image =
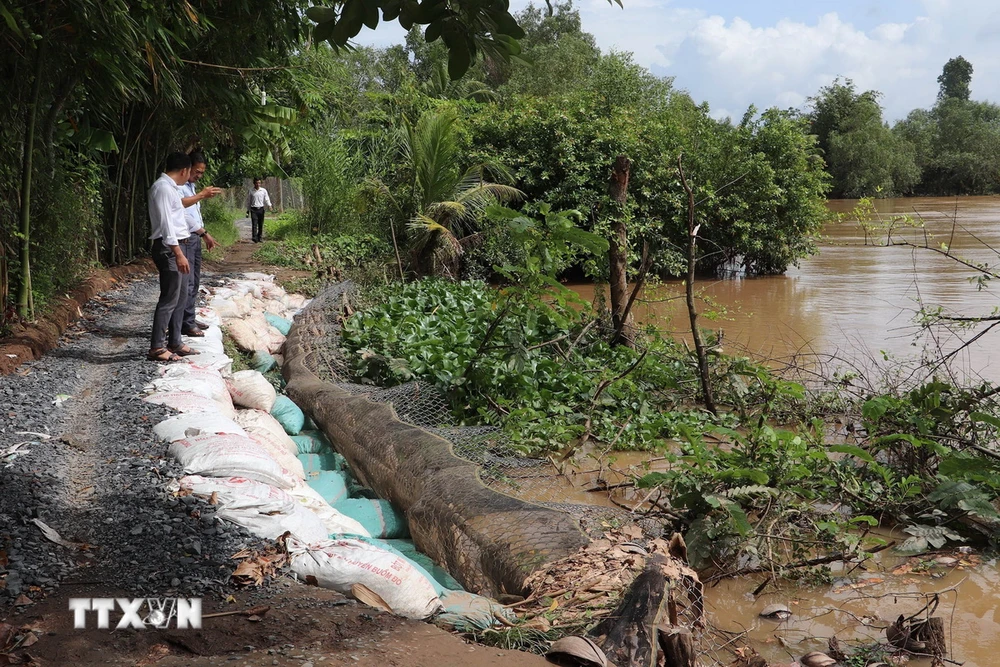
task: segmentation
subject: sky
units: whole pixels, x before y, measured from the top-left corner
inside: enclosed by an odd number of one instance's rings
[[[697,102],[708,101],[713,116],[739,118],[751,103],[761,110],[772,106],[804,108],[808,98],[839,76],[852,79],[860,90],[874,89],[883,92],[882,103],[887,121],[903,119],[912,109],[932,107],[938,90],[937,79],[946,60],[961,54],[973,64],[972,98],[1000,102],[1000,3],[996,0],[760,0],[753,2],[729,0],[622,0],[624,9],[605,0],[576,0],[584,30],[594,34],[602,51],[633,51],[635,60],[659,76],[674,77],[675,87],[688,91]],[[358,43],[380,46],[403,42],[404,31],[396,25],[381,24],[377,31],[364,30],[358,37]],[[528,5],[527,0],[511,0],[512,11]]]

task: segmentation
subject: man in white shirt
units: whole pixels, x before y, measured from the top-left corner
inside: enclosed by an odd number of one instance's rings
[[[262,241],[265,206],[273,212],[273,208],[267,190],[261,186],[261,179],[255,178],[253,182],[253,188],[247,192],[246,206],[248,214],[251,220],[252,230],[252,239],[254,243],[258,243]]]
[[[148,193],[148,207],[151,223],[152,256],[159,273],[160,293],[154,313],[151,346],[147,358],[158,361],[178,361],[181,357],[198,353],[183,343],[181,329],[185,300],[181,298],[185,292],[190,267],[183,250],[190,237],[184,215],[184,208],[177,188],[188,181],[191,165],[191,159],[184,153],[171,153],[166,160],[164,173],[154,182]]]
[[[187,290],[183,297],[185,304],[182,325],[182,334],[195,337],[204,337],[203,328],[196,320],[195,309],[200,282],[200,274],[202,262],[202,248],[201,239],[205,240],[207,250],[211,251],[217,243],[205,229],[201,215],[200,204],[202,200],[213,197],[222,192],[221,188],[209,186],[203,189],[200,193],[196,192],[195,184],[204,174],[207,166],[206,159],[202,153],[196,151],[189,154],[192,164],[187,182],[178,188],[181,194],[186,224],[191,240],[184,248],[185,256],[190,266]]]

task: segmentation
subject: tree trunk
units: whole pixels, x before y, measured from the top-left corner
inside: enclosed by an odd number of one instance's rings
[[[595,638],[604,637],[602,648],[611,664],[621,667],[647,667],[651,665],[662,667],[694,667],[695,661],[693,636],[686,625],[692,624],[699,627],[702,622],[703,604],[701,600],[701,585],[693,571],[662,555],[654,554],[648,559],[644,570],[632,583],[616,610],[587,634]],[[679,589],[687,590],[686,599],[679,599],[675,596]],[[685,608],[679,611],[681,604],[686,604]],[[681,614],[686,618],[679,620]]]
[[[685,176],[682,165],[682,156],[678,156],[678,173],[688,198],[687,222],[688,230],[687,256],[686,299],[691,331],[694,341],[704,402],[706,408],[715,415],[716,411],[711,383],[706,349],[697,322],[698,314],[696,309],[694,291],[697,243],[697,236],[700,225],[695,225],[695,205],[694,194]]]
[[[609,195],[618,205],[617,216],[612,224],[609,242],[609,274],[611,309],[613,323],[617,340],[611,341],[632,348],[635,344],[635,330],[631,316],[627,309],[628,296],[627,269],[628,242],[625,220],[625,208],[631,163],[625,155],[619,155],[615,161],[609,185]]]
[[[20,251],[21,271],[18,296],[18,313],[23,318],[33,317],[31,274],[30,270],[31,220],[31,193],[37,109],[39,101],[43,61],[43,52],[46,42],[44,38],[38,42],[35,54],[35,63],[30,105],[27,109],[22,161],[20,196]]]

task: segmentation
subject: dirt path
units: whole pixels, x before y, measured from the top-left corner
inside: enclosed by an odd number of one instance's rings
[[[244,548],[263,548],[264,542],[214,518],[214,508],[192,498],[176,499],[166,491],[167,481],[182,474],[152,435],[152,425],[166,415],[165,409],[141,401],[142,387],[156,374],[156,365],[144,360],[156,287],[155,276],[145,276],[95,298],[84,310],[84,317],[67,331],[54,351],[0,379],[0,664],[73,665],[283,665],[442,666],[546,665],[540,657],[471,645],[431,625],[408,621],[364,607],[334,592],[313,588],[282,576],[254,590],[235,590],[229,581],[233,554]],[[69,597],[148,597],[202,597],[205,614],[267,605],[270,609],[257,622],[238,615],[205,620],[202,630],[74,630]],[[230,271],[269,270],[250,259],[254,245],[238,242],[215,270]],[[22,644],[7,657],[5,628],[16,632]],[[42,526],[55,530],[70,546],[59,545],[44,536]]]

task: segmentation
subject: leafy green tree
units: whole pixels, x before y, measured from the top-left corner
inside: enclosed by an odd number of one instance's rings
[[[810,99],[811,110],[807,116],[825,158],[833,180],[832,195],[840,197],[856,197],[880,194],[884,196],[908,191],[919,181],[920,173],[916,163],[914,149],[901,135],[893,133],[883,121],[880,103],[881,93],[874,91],[857,92],[852,81],[837,78],[832,84],[821,89],[816,96]]]
[[[391,198],[399,211],[410,217],[414,269],[421,274],[446,274],[456,278],[461,271],[460,260],[469,244],[476,242],[475,234],[477,225],[489,206],[520,199],[524,194],[512,186],[487,180],[492,177],[507,178],[507,172],[495,163],[481,163],[462,169],[463,149],[457,126],[458,118],[456,111],[446,109],[425,112],[415,124],[405,122],[401,136],[401,150],[410,172],[410,181],[406,200],[393,195],[389,188],[383,185],[383,193]]]
[[[938,101],[953,99],[968,101],[971,94],[970,87],[973,71],[973,65],[961,55],[950,60],[944,65],[942,73],[937,80],[940,86]]]

